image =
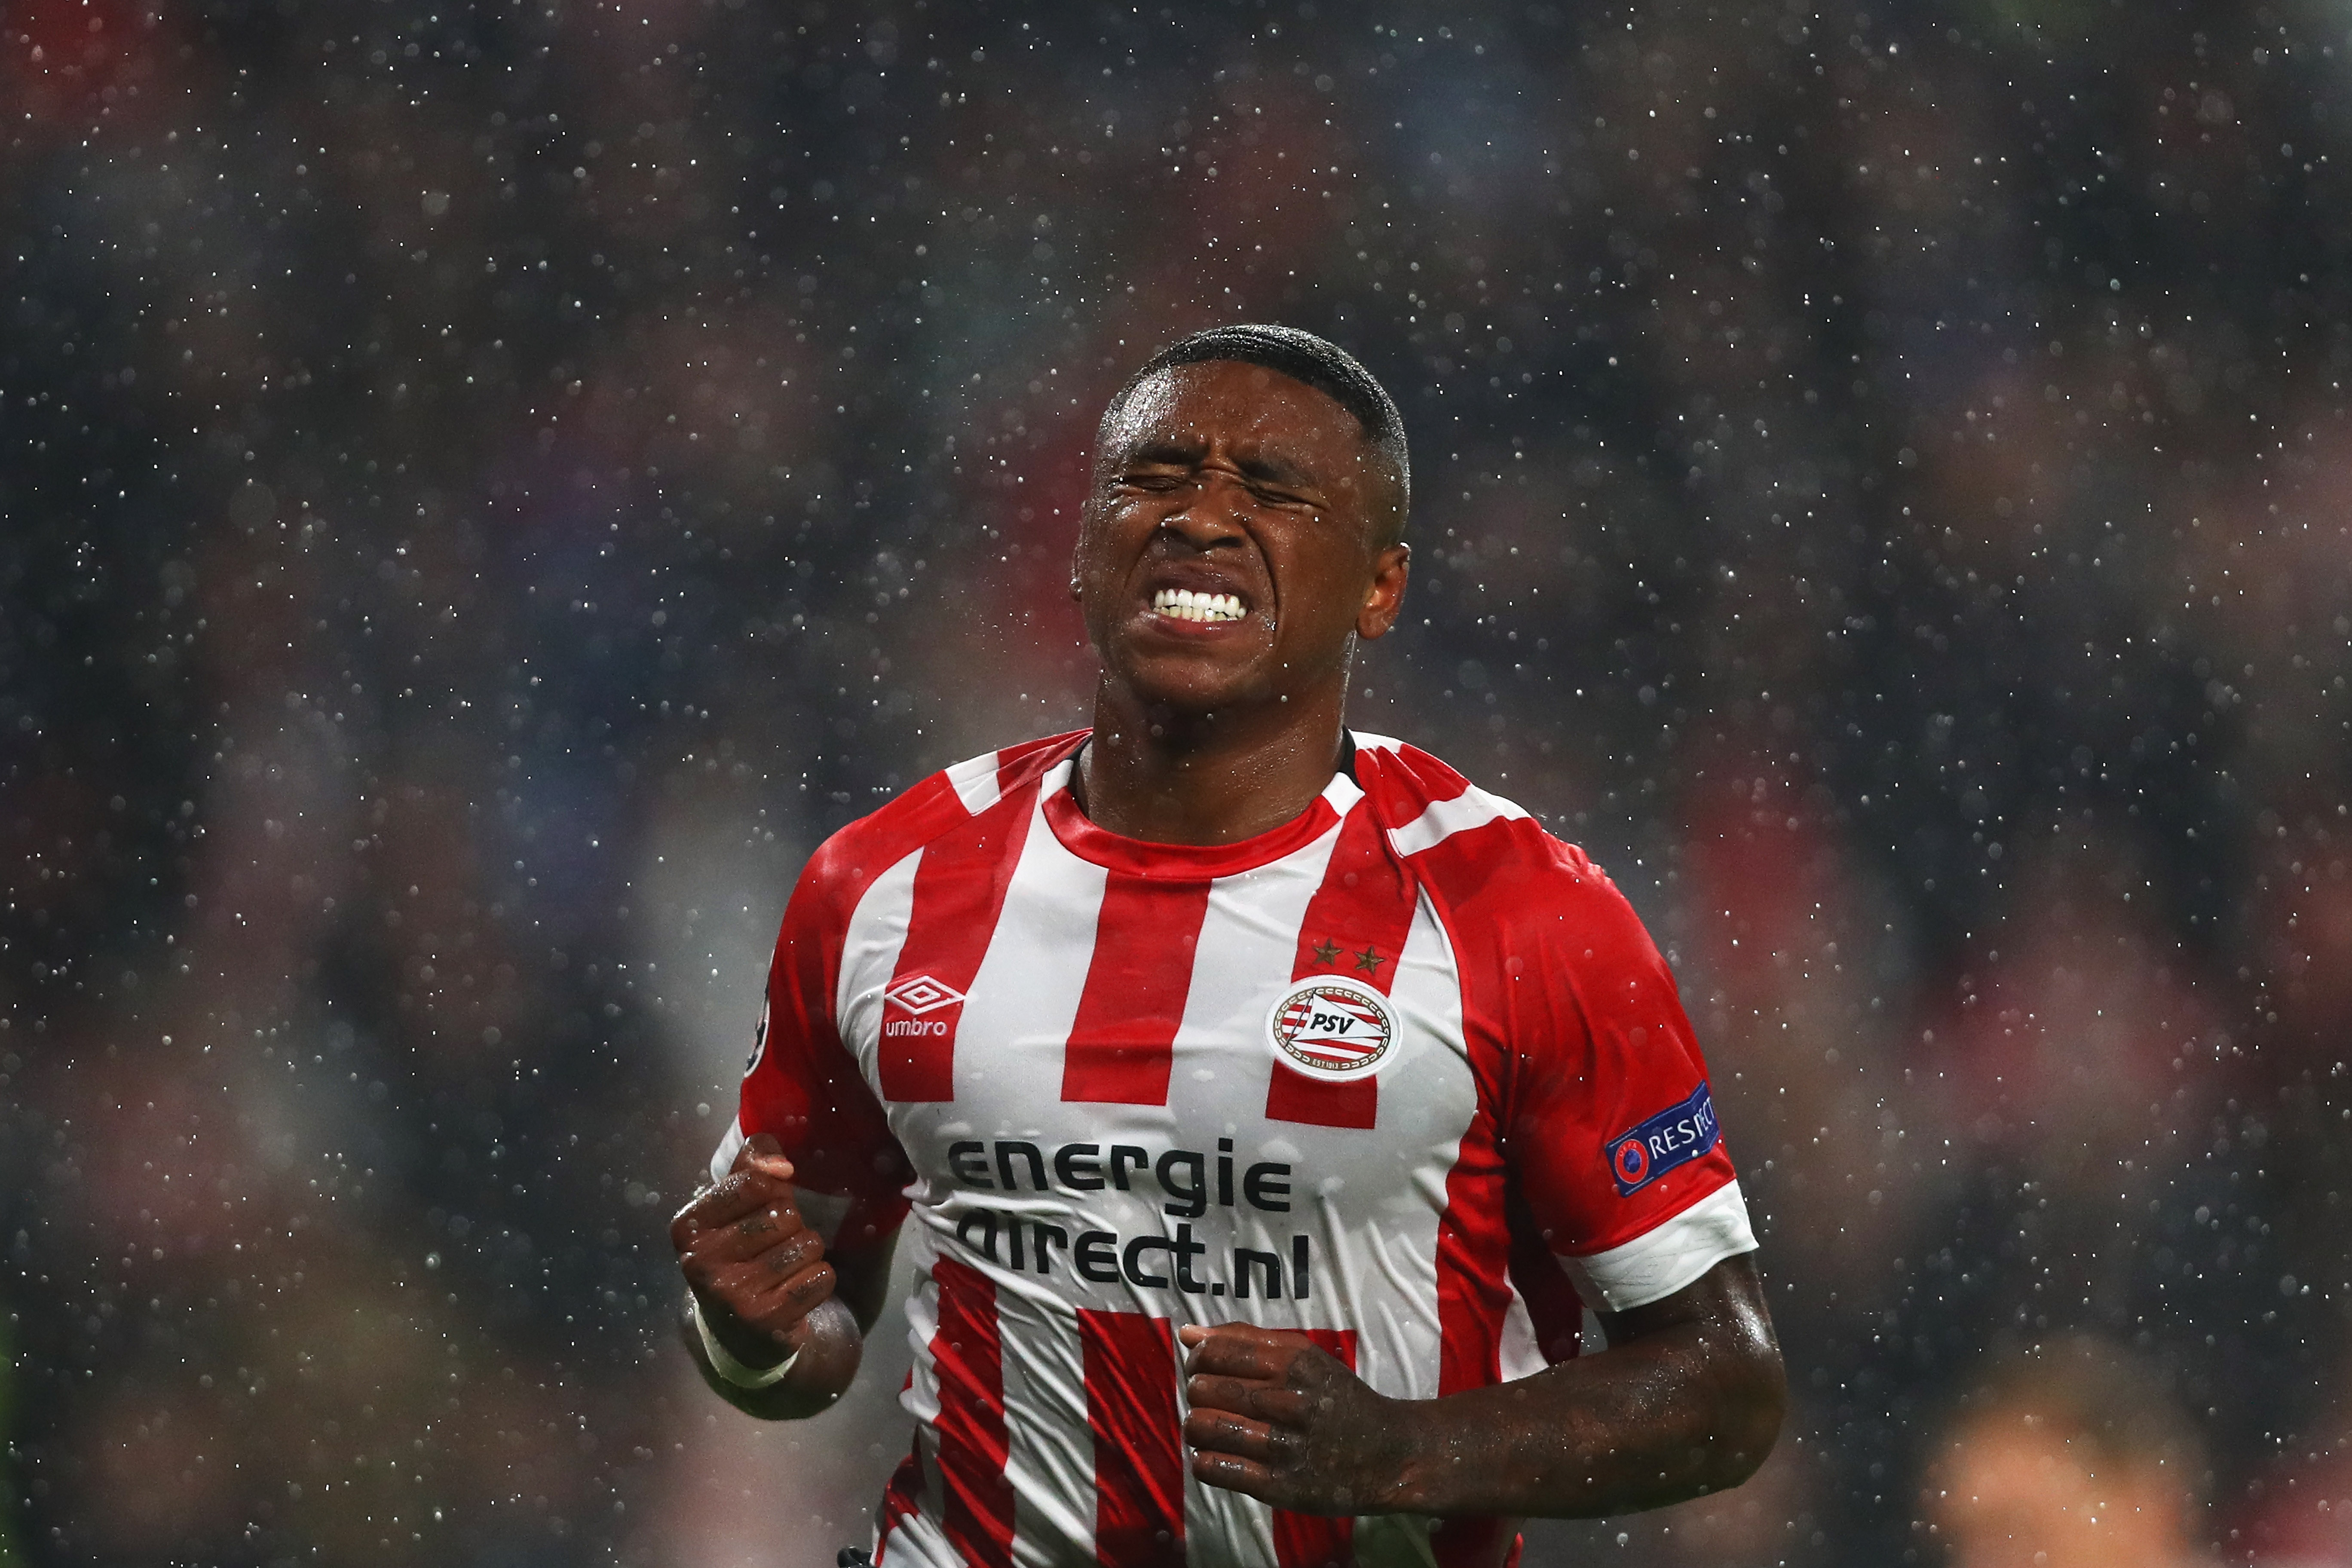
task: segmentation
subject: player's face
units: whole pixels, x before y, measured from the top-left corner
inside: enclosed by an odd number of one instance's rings
[[[1073,580],[1108,678],[1145,706],[1197,713],[1298,699],[1319,687],[1342,688],[1355,638],[1381,637],[1394,621],[1405,585],[1409,550],[1381,541],[1391,488],[1354,416],[1327,395],[1255,364],[1222,361],[1173,368],[1140,383],[1103,433],[1074,563]]]

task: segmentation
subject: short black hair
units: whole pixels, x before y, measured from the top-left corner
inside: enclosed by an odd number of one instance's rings
[[[1139,384],[1159,372],[1179,366],[1230,360],[1262,366],[1314,388],[1335,400],[1357,419],[1367,439],[1391,468],[1397,491],[1394,531],[1401,533],[1410,497],[1409,455],[1402,420],[1396,405],[1376,377],[1355,356],[1315,333],[1286,325],[1244,323],[1213,327],[1192,333],[1160,349],[1132,374],[1105,407],[1106,424]]]

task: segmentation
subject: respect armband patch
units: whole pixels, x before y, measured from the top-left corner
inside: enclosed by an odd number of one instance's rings
[[[1608,1142],[1604,1151],[1620,1196],[1630,1196],[1671,1171],[1706,1155],[1719,1142],[1719,1130],[1707,1083],[1702,1082],[1688,1099],[1664,1110]]]

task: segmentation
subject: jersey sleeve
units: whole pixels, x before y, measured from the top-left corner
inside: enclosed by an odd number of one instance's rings
[[[1624,1311],[1684,1289],[1718,1262],[1757,1245],[1715,1111],[1706,1065],[1664,958],[1617,887],[1580,852],[1527,825],[1515,825],[1521,852],[1486,891],[1497,907],[1483,976],[1473,972],[1468,1024],[1489,1032],[1504,1062],[1506,1149],[1517,1194],[1543,1243],[1595,1311]]]
[[[835,1023],[835,1004],[845,933],[862,883],[838,837],[819,850],[805,868],[786,909],[772,963],[761,1017],[742,1086],[737,1121],[712,1158],[713,1180],[724,1175],[745,1140],[761,1132],[773,1134],[793,1163],[803,1216],[832,1245],[863,1245],[896,1231],[908,1211],[903,1192],[912,1170]]]

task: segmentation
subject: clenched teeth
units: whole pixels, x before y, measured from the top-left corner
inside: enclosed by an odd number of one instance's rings
[[[1244,605],[1237,596],[1226,594],[1208,594],[1181,589],[1162,589],[1156,594],[1151,606],[1156,613],[1173,618],[1210,622],[1240,620],[1244,615]]]

